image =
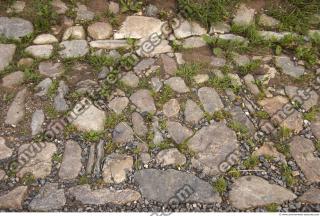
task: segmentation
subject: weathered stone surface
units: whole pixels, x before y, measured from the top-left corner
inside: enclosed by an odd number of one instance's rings
[[[281,96],[277,96],[272,98],[267,98],[263,100],[259,101],[259,103],[263,108],[271,117],[272,121],[279,125],[283,127],[286,127],[292,130],[297,133],[299,133],[303,128],[303,119],[302,114],[294,109],[287,98]],[[269,131],[272,132],[274,131]]]
[[[224,106],[221,100],[219,95],[215,90],[215,89],[208,87],[203,87],[198,90],[198,96],[202,104],[205,111],[211,114],[224,108]]]
[[[319,140],[320,140],[320,114],[317,114],[316,119],[315,121],[311,123],[311,129],[315,137]]]
[[[32,136],[36,135],[41,132],[42,132],[42,125],[45,119],[45,116],[43,110],[36,110],[33,114],[32,116],[31,125]]]
[[[2,85],[3,87],[12,88],[17,86],[23,83],[24,79],[24,73],[21,71],[17,71],[12,73],[11,73],[2,78]]]
[[[109,50],[123,48],[129,48],[130,46],[127,42],[126,40],[98,40],[94,41],[91,41],[90,43],[90,47],[94,48],[107,49]]]
[[[320,189],[316,188],[310,188],[310,189],[303,194],[303,195],[298,198],[298,201],[305,203],[314,204],[320,204]]]
[[[160,35],[162,34],[161,28],[164,23],[160,20],[152,17],[136,16],[128,16],[124,22],[123,23],[121,27],[114,35],[114,39],[119,39],[132,38],[139,39],[143,38],[146,39],[155,34]]]
[[[77,5],[78,7],[76,9],[77,12],[76,21],[89,21],[93,20],[95,15],[94,12],[93,12],[89,10],[88,9],[85,5],[78,3]]]
[[[75,178],[79,175],[82,165],[81,160],[81,156],[82,150],[78,143],[72,140],[68,140],[65,145],[65,148],[63,158],[59,172],[59,178],[66,180],[74,179]]]
[[[21,38],[30,34],[33,32],[33,26],[31,22],[21,18],[12,17],[14,18],[2,17],[0,17],[0,35],[2,35],[8,38],[12,38],[17,39]]]
[[[148,69],[155,63],[155,59],[153,58],[145,58],[147,59],[142,59],[140,62],[135,65],[133,69],[134,69],[134,72],[138,74]]]
[[[176,99],[171,99],[163,105],[163,110],[164,116],[165,114],[168,118],[177,116],[178,115],[180,110],[180,106],[178,100]]]
[[[51,45],[33,45],[26,48],[25,51],[34,57],[37,58],[47,59],[50,58],[53,52],[53,46]]]
[[[312,107],[317,105],[319,100],[319,95],[314,91],[307,92],[307,91],[302,89],[295,86],[286,86],[285,89],[285,91],[289,98],[293,101],[295,101],[302,105],[303,108],[307,111],[311,109]]]
[[[53,0],[51,3],[52,6],[57,13],[58,14],[65,14],[67,12],[68,8],[67,6],[63,1],[59,0]]]
[[[129,102],[129,99],[126,97],[118,97],[114,98],[114,99],[110,101],[108,105],[111,110],[112,110],[117,114],[121,114],[122,112],[127,106]]]
[[[219,35],[213,35],[212,37],[221,39],[229,41],[238,41],[244,43],[244,44],[248,43],[248,40],[245,38],[241,36],[232,34],[221,34]]]
[[[209,79],[209,75],[207,74],[198,74],[193,77],[193,78],[196,83],[199,84],[207,82]]]
[[[30,58],[22,58],[18,61],[17,65],[21,67],[31,67],[34,62],[34,59]]]
[[[10,4],[10,8],[7,9],[7,13],[20,13],[24,10],[26,3],[23,1],[15,1],[11,6]]]
[[[7,147],[5,143],[6,143],[6,140],[2,137],[0,137],[0,160],[1,160],[11,157],[12,153],[13,152],[11,148]]]
[[[208,32],[197,23],[193,22],[186,21],[188,20],[184,20],[180,23],[179,27],[174,30],[174,34],[178,39],[185,38],[192,36],[199,36],[203,35],[207,33]]]
[[[69,193],[73,196],[79,201],[84,204],[95,205],[102,205],[108,203],[119,205],[123,205],[129,203],[139,200],[141,196],[140,193],[130,189],[120,190],[113,190],[105,188],[103,189],[95,190],[91,190],[89,185],[80,185],[69,189]]]
[[[63,58],[73,58],[85,56],[89,51],[88,45],[86,41],[84,40],[72,40],[70,41],[65,41],[61,43],[60,42],[60,47],[64,50],[59,51],[60,56]]]
[[[69,89],[65,82],[66,81],[61,80],[59,83],[59,86],[57,90],[56,96],[54,97],[54,101],[53,105],[56,111],[61,112],[67,111],[69,109],[69,105],[68,105],[66,100],[65,97],[69,91]]]
[[[127,124],[129,123],[124,122],[120,122],[114,129],[112,134],[112,138],[115,143],[124,144],[125,144],[134,140],[134,134],[132,128]]]
[[[255,128],[252,122],[251,121],[248,117],[239,106],[234,106],[230,111],[230,113],[234,121],[238,122],[245,126],[251,134],[254,134],[255,130]]]
[[[172,88],[172,90],[173,90],[179,93],[186,93],[190,91],[190,90],[181,77],[172,77],[170,78],[164,82],[164,83]]]
[[[153,98],[152,98],[150,90],[142,89],[137,91],[131,95],[130,99],[134,105],[135,104],[137,106],[140,112],[146,112],[153,113],[157,110],[156,109]]]
[[[200,107],[193,101],[188,99],[186,103],[184,114],[185,117],[185,121],[191,124],[198,124],[201,119],[203,118],[204,114]]]
[[[130,156],[113,153],[107,157],[104,163],[103,168],[102,174],[104,182],[109,183],[120,183],[126,181],[127,177],[126,176],[128,172],[132,171],[133,163],[133,158]]]
[[[221,67],[225,65],[226,63],[226,59],[217,57],[212,57],[211,65],[215,66],[216,67]]]
[[[282,39],[287,35],[292,34],[289,32],[281,32],[265,31],[257,31],[257,34],[265,40],[277,40],[277,41]]]
[[[81,26],[72,26],[68,28],[64,33],[62,39],[63,41],[71,39],[72,40],[84,40],[86,36],[84,28]]]
[[[109,38],[112,34],[112,27],[109,23],[103,22],[97,22],[88,26],[88,33],[90,37],[97,40],[101,40]]]
[[[182,165],[186,163],[186,157],[175,148],[171,148],[173,149],[167,149],[160,151],[157,155],[156,160],[157,158],[157,163],[161,164],[162,166],[175,165]]]
[[[93,105],[89,105],[89,107],[81,114],[74,120],[72,124],[79,130],[82,131],[90,131],[94,130],[95,131],[101,131],[104,129],[104,125],[106,117],[106,116],[105,112],[97,108]]]
[[[41,97],[46,95],[47,94],[50,87],[52,83],[52,80],[49,78],[47,78],[43,80],[35,87],[35,91],[36,91],[38,92],[34,95]]]
[[[53,154],[57,151],[57,147],[54,143],[44,142],[42,143],[37,143],[25,144],[19,147],[18,154],[18,162],[22,161],[23,164],[25,160],[26,162],[21,168],[17,173],[17,177],[22,177],[26,174],[28,173],[32,173],[33,174],[35,178],[44,178],[50,174],[51,173],[52,161],[51,161]]]
[[[245,83],[245,84],[250,92],[254,95],[257,96],[260,94],[260,91],[258,87],[255,83],[255,80],[252,74],[248,74],[243,78]]]
[[[6,176],[6,172],[4,170],[0,169],[0,181],[4,179]]]
[[[1,71],[7,67],[10,63],[12,60],[16,49],[16,45],[12,44],[0,44],[0,71]],[[1,20],[0,22],[0,30],[1,28]],[[1,35],[1,31],[0,33]]]
[[[311,140],[299,136],[295,136],[292,140],[289,145],[290,147],[290,151],[292,156],[305,175],[307,179],[311,182],[320,182],[320,158],[315,156],[313,153],[316,150],[314,144]]]
[[[40,34],[42,35],[38,35],[34,40],[33,43],[38,45],[47,44],[57,43],[58,41],[56,37],[50,34]]]
[[[273,184],[271,184],[267,181],[262,178],[254,176],[245,176],[236,180],[234,184],[231,187],[230,195],[229,197],[231,204],[235,207],[239,209],[245,209],[272,204],[272,203],[281,204],[286,201],[293,200],[297,197],[295,194],[283,187]]]
[[[202,47],[207,46],[207,44],[203,39],[202,37],[189,37],[191,38],[186,38],[183,42],[183,48],[189,49],[192,48],[198,48]]]
[[[44,61],[39,64],[39,70],[40,74],[50,77],[54,78],[59,76],[63,74],[64,72],[64,67],[62,63],[49,61]]]
[[[139,114],[140,113],[134,112],[132,115],[132,119],[133,129],[135,133],[139,136],[143,136],[142,137],[146,136],[146,135],[148,131],[147,125],[146,127],[143,117]]]
[[[152,78],[151,79],[151,83],[152,87],[155,92],[159,92],[163,86],[163,84],[158,77],[154,77]]]
[[[9,108],[5,121],[6,124],[12,125],[16,125],[24,118],[25,112],[25,100],[27,93],[27,89],[22,89],[24,90],[19,91],[15,97]]]
[[[40,190],[39,194],[32,200],[29,206],[32,211],[48,211],[60,209],[64,206],[66,202],[66,198],[64,193],[64,189],[58,189],[58,183],[47,183],[47,184],[43,186]]]
[[[256,156],[271,156],[277,161],[281,161],[285,163],[286,163],[286,160],[284,155],[278,152],[276,148],[275,148],[273,143],[269,142],[265,143],[260,148],[253,152],[253,155]]]
[[[210,34],[217,33],[223,34],[225,33],[229,33],[231,29],[230,25],[226,23],[222,22],[217,22],[219,23],[215,23],[211,26],[209,34],[210,32]]]
[[[288,56],[276,56],[275,58],[275,62],[276,66],[282,69],[283,73],[284,73],[295,78],[297,78],[303,75],[305,71],[304,67],[302,66],[296,66],[293,61],[292,62]]]
[[[216,123],[202,128],[188,141],[188,145],[191,150],[196,153],[196,158],[193,158],[192,161],[193,166],[201,170],[205,173],[212,175],[216,175],[221,172],[224,172],[223,162],[227,160],[229,155],[237,150],[239,146],[235,132],[227,127],[224,123]]]
[[[267,27],[274,27],[278,25],[279,24],[281,23],[276,19],[265,14],[262,14],[259,18],[259,25]]]
[[[19,186],[0,197],[0,209],[16,209],[14,210],[22,209],[22,203],[24,199],[27,194],[28,187],[26,186]]]
[[[192,130],[186,127],[181,125],[179,122],[169,121],[168,120],[167,125],[168,132],[174,141],[178,144],[182,143],[183,142],[193,134]]]
[[[124,76],[122,77],[121,81],[126,85],[130,87],[134,88],[138,87],[139,83],[139,79],[133,72],[129,72]]]
[[[147,40],[146,41],[142,40],[139,41],[138,46],[140,46],[141,47],[137,50],[137,54],[142,57],[154,57],[161,54],[166,53],[172,53],[173,51],[172,47],[170,45],[168,40],[163,40],[163,38],[157,46],[156,46],[152,44]]]
[[[120,7],[118,3],[113,1],[110,1],[109,4],[109,11],[115,14],[118,14],[120,11]]]
[[[177,64],[174,59],[165,54],[164,54],[160,55],[160,57],[162,62],[163,68],[165,73],[172,75],[174,75],[176,73],[177,69]]]
[[[171,169],[165,171],[152,169],[143,169],[145,170],[140,170],[135,173],[134,179],[138,184],[143,197],[149,200],[153,200],[164,203],[172,202],[172,198],[177,196],[178,191],[185,192],[183,193],[189,197],[184,196],[182,200],[180,199],[183,197],[178,197],[182,203],[188,202],[211,203],[221,203],[221,198],[217,193],[213,191],[212,186],[208,183],[191,174]]]
[[[255,10],[251,8],[248,8],[245,4],[241,4],[239,8],[237,10],[235,16],[233,20],[233,23],[240,26],[247,26],[251,25],[254,21]]]

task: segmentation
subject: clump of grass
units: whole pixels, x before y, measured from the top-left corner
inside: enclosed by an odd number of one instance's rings
[[[191,64],[186,64],[179,66],[179,67],[176,73],[178,77],[179,76],[182,77],[186,83],[187,84],[189,85],[192,84],[193,78],[196,74],[198,74],[201,68],[202,68],[200,64],[194,63],[189,63]]]
[[[283,154],[287,157],[290,157],[290,148],[288,144],[280,142],[279,142],[274,145],[278,152],[282,153]]]
[[[303,114],[304,118],[305,119],[311,122],[316,120],[317,116],[317,115],[320,111],[320,109],[318,108],[313,107],[309,112]]]
[[[234,81],[230,76],[226,75],[222,77],[214,76],[209,79],[209,84],[216,89],[223,91],[223,90],[230,89],[235,93],[238,93],[240,90],[240,86],[236,85]]]
[[[106,10],[103,15],[107,18],[108,22],[113,26],[111,27],[118,27],[119,25],[119,20],[117,16],[115,14],[108,10]]]
[[[185,155],[194,156],[195,153],[190,149],[187,143],[187,141],[185,141],[181,143],[177,145],[176,144],[177,149],[183,154]]]
[[[278,132],[278,139],[282,142],[283,142],[290,138],[292,133],[292,130],[290,128],[284,127],[280,127],[279,131]]]
[[[253,156],[253,155],[251,156],[244,161],[243,164],[244,165],[246,169],[252,169],[258,165],[259,163],[259,158],[257,156]]]
[[[243,53],[249,50],[248,44],[244,41],[236,40],[227,40],[219,38],[213,37],[211,37],[206,35],[204,36],[203,37],[204,41],[211,47],[214,49],[219,48],[220,48],[224,51],[226,56],[232,56],[233,51],[234,52]]]
[[[59,116],[59,112],[55,110],[54,106],[53,106],[49,104],[45,106],[44,110],[45,112],[47,117],[52,118],[57,118]]]
[[[261,65],[261,60],[253,60],[248,63],[242,66],[239,66],[239,74],[242,76],[244,76],[255,71],[259,69]]]
[[[128,0],[120,0],[121,11],[122,13],[131,12],[137,12],[141,10],[142,8],[143,3],[142,1]]]
[[[295,180],[292,174],[292,169],[286,164],[282,164],[281,169],[281,173],[284,180],[288,186],[291,186],[295,184]]]
[[[106,67],[113,66],[115,63],[115,59],[113,57],[106,55],[89,55],[85,58],[87,58],[87,62],[97,70],[101,70],[102,67]]]
[[[230,112],[228,112],[224,110],[219,110],[221,111],[217,111],[213,113],[212,118],[216,121],[222,121],[222,120],[231,118],[231,116]]]
[[[279,208],[278,204],[274,203],[272,203],[270,204],[265,206],[265,209],[269,212],[278,212],[278,206]]]
[[[89,183],[89,179],[88,176],[84,175],[85,176],[81,176],[79,179],[79,185],[84,185]]]
[[[317,140],[315,143],[315,148],[318,149],[316,150],[320,152],[320,140]]]
[[[215,181],[213,185],[214,190],[219,193],[221,194],[227,191],[228,183],[224,177],[221,177]]]
[[[246,38],[250,41],[250,45],[253,46],[258,46],[256,45],[263,46],[268,46],[269,44],[269,42],[268,41],[263,39],[258,33],[258,31],[255,25],[253,24],[254,25],[246,26],[232,25],[231,30],[231,32],[236,33],[234,34],[240,35]]]
[[[256,117],[260,119],[268,119],[270,117],[268,113],[264,111],[257,111],[255,114]]]
[[[53,8],[51,2],[51,0],[33,0],[32,4],[34,13],[36,16],[33,22],[36,30],[40,32],[49,32],[52,25],[56,24],[57,22],[58,15],[57,14]]]
[[[26,173],[28,174],[25,174],[21,180],[22,184],[25,185],[30,185],[34,183],[35,183],[36,179],[34,175],[30,173]]]
[[[205,0],[200,2],[195,0],[178,0],[178,8],[180,13],[186,18],[192,19],[197,21],[199,22],[204,26],[208,28],[213,24],[217,22],[221,21],[228,17],[231,13],[236,3],[236,1],[230,0]]]
[[[83,133],[82,138],[83,136],[83,139],[89,142],[97,142],[103,137],[103,133],[101,132],[94,131],[91,131]]]
[[[232,121],[227,125],[230,125],[228,126],[236,132],[241,134],[239,135],[243,135],[241,136],[246,137],[248,135],[249,129],[244,125],[237,121]]]
[[[58,80],[53,80],[53,81],[48,90],[48,91],[47,95],[51,98],[52,98],[56,95],[59,85],[59,84]]]
[[[174,92],[171,87],[170,87],[167,85],[165,85],[161,91],[158,96],[158,100],[159,104],[163,104],[169,100],[169,99],[173,98],[175,93]]]
[[[300,33],[304,33],[308,31],[312,26],[312,19],[313,15],[319,12],[320,8],[320,2],[317,0],[310,0],[306,1],[298,0],[285,0],[270,4],[269,8],[266,8],[267,14],[279,20],[280,22],[279,29],[282,31],[294,31]]]
[[[308,65],[312,66],[316,64],[317,64],[318,59],[317,56],[315,49],[310,47],[304,47],[300,46],[296,48],[296,55],[298,59],[304,60],[307,64]]]
[[[57,153],[53,153],[55,154],[52,156],[52,161],[54,161],[58,163],[61,163],[62,161],[62,154]]]
[[[115,150],[119,147],[118,146],[117,144],[113,142],[110,142],[106,144],[104,148],[105,152],[106,155],[107,153],[107,155],[112,153],[116,151]]]
[[[27,83],[35,83],[35,84],[39,82],[41,78],[40,74],[36,72],[31,68],[26,68],[24,71],[24,81]]]
[[[234,178],[239,178],[241,176],[241,172],[237,169],[233,167],[229,169],[231,170],[228,171],[228,174]]]
[[[126,120],[125,116],[123,115],[117,115],[116,113],[112,112],[113,113],[109,113],[106,118],[105,122],[105,126],[107,129],[111,129],[113,128],[119,123]]]

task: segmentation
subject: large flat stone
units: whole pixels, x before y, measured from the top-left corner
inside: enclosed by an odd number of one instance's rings
[[[296,66],[292,60],[287,56],[276,56],[275,58],[275,62],[276,66],[282,69],[282,72],[286,74],[295,78],[297,78],[303,75],[305,71],[305,68],[302,66]]]
[[[22,209],[22,203],[27,194],[28,187],[26,186],[19,186],[2,196],[0,196],[0,209],[12,209],[17,210]]]
[[[146,39],[155,34],[160,35],[162,34],[162,29],[161,29],[164,23],[160,20],[152,17],[136,16],[128,16],[124,22],[123,23],[121,27],[114,35],[114,39],[119,39],[132,38],[139,39],[144,38]]]
[[[16,49],[16,45],[12,44],[0,44],[0,71],[1,71],[7,67],[10,63],[12,60]]]
[[[233,153],[238,149],[239,145],[235,132],[229,128],[223,123],[214,123],[214,124],[201,128],[188,142],[188,146],[197,156],[191,160],[194,167],[201,170],[205,173],[212,175],[216,175],[222,172],[226,171],[223,166],[228,159],[229,155]]]
[[[154,200],[163,203],[171,203],[173,198],[178,199],[179,202],[184,203],[188,202],[211,203],[220,203],[221,199],[219,195],[215,192],[210,184],[191,174],[171,169],[165,171],[153,169],[143,169],[145,170],[140,170],[135,173],[134,178],[135,182],[138,184],[143,197],[149,200]],[[181,198],[182,194],[187,195],[187,197],[185,196]]]
[[[137,106],[140,112],[146,112],[153,113],[157,110],[156,109],[153,98],[150,91],[145,89],[142,89],[137,91],[131,95],[130,99],[134,105],[135,104]]]
[[[21,38],[30,34],[33,32],[33,26],[31,22],[21,18],[12,17],[14,18],[2,17],[0,17],[0,35],[2,35],[8,38],[12,38],[17,39]]]
[[[290,151],[292,156],[305,175],[307,179],[311,182],[320,182],[320,158],[315,156],[314,153],[316,151],[314,143],[310,140],[302,137],[301,136],[297,136],[292,139],[292,140],[289,145],[290,147]]]
[[[29,206],[32,211],[48,211],[60,209],[64,206],[66,202],[66,198],[64,193],[64,189],[58,189],[58,183],[47,183],[46,185],[41,188],[39,193],[31,202]]]
[[[16,125],[24,118],[25,112],[25,100],[27,93],[27,89],[22,89],[24,90],[19,91],[15,97],[9,108],[5,121],[6,124],[12,125]]]
[[[245,176],[236,180],[234,184],[232,184],[229,198],[232,205],[233,206],[239,209],[247,209],[270,204],[274,203],[281,204],[286,201],[295,199],[296,195],[287,189],[277,185],[271,184],[267,181],[262,178],[254,176]]]
[[[95,205],[102,205],[108,203],[119,205],[123,205],[129,203],[139,200],[141,196],[138,192],[135,191],[130,189],[118,190],[113,190],[105,188],[97,190],[91,190],[89,185],[78,185],[80,186],[76,186],[69,189],[69,193],[79,201],[84,204]]]
[[[82,150],[78,143],[74,141],[70,140],[66,142],[65,147],[63,159],[61,165],[59,172],[59,176],[61,179],[68,180],[76,178],[79,174],[82,166],[81,160],[81,156]]]

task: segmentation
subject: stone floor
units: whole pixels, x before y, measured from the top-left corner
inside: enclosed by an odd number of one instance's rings
[[[192,212],[205,211],[252,212],[275,211],[289,212],[304,211],[320,211],[320,109],[319,105],[320,71],[319,51],[320,47],[320,14],[314,14],[313,28],[305,33],[281,31],[281,21],[266,14],[264,9],[240,2],[231,16],[206,28],[200,23],[183,17],[175,1],[144,1],[123,1],[127,4],[104,0],[93,0],[88,3],[59,0],[42,0],[32,6],[31,1],[4,1],[0,7],[0,205],[0,211],[187,211]],[[251,35],[245,32],[254,25],[258,26]]]

